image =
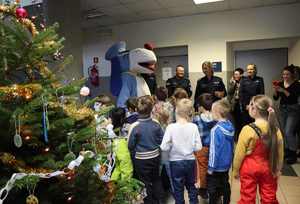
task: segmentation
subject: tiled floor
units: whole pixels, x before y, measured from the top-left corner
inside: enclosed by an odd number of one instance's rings
[[[292,165],[292,169],[296,172],[297,176],[290,176],[282,175],[279,180],[279,185],[277,193],[277,197],[280,204],[299,204],[300,202],[300,163],[298,160],[298,164]],[[231,203],[236,203],[239,199],[240,184],[238,180],[234,179],[231,179],[231,188],[232,192],[231,197]],[[170,197],[167,202],[166,204],[175,204],[174,200]],[[206,204],[207,202],[203,200],[199,199],[200,200],[200,204]],[[255,203],[259,204],[259,197],[257,197],[257,202]],[[185,195],[187,201],[188,197],[186,192]]]

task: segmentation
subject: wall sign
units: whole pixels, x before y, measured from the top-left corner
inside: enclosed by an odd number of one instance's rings
[[[162,79],[165,81],[172,77],[173,76],[172,73],[172,67],[163,67],[162,70]]]
[[[93,63],[95,64],[99,63],[99,58],[97,57],[93,57]]]
[[[216,72],[222,72],[222,62],[212,62],[213,71]]]

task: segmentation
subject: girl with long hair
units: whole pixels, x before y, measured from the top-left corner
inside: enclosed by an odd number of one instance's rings
[[[268,97],[264,95],[257,95],[252,98],[249,105],[249,114],[255,121],[243,127],[242,131],[241,131],[235,153],[233,164],[233,176],[236,178],[240,178],[241,184],[241,188],[240,193],[241,197],[238,203],[241,204],[255,204],[256,198],[257,186],[259,186],[259,191],[262,204],[268,203],[277,204],[278,202],[276,196],[278,178],[283,162],[283,140],[282,136],[273,107],[272,100]]]

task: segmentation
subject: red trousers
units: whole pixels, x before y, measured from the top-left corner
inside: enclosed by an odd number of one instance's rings
[[[269,167],[268,160],[268,153],[266,146],[261,139],[257,139],[255,148],[251,154],[245,157],[245,158],[240,169],[240,176],[241,186],[240,195],[241,197],[238,203],[241,204],[255,204],[256,200],[257,186],[259,187],[259,192],[261,200],[261,204],[279,204],[276,197],[277,185],[277,177],[274,177]]]

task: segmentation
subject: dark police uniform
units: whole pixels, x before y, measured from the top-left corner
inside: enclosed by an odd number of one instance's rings
[[[227,95],[225,86],[221,78],[216,76],[211,76],[213,77],[209,80],[207,76],[205,76],[198,80],[197,83],[195,95],[194,100],[195,98],[195,102],[194,106],[197,110],[199,104],[197,104],[198,99],[201,94],[208,93],[213,95],[214,99],[215,100],[221,99],[217,97],[216,97],[214,93],[216,91],[224,91],[225,94],[223,95],[225,96]]]
[[[249,105],[250,101],[252,97],[260,94],[264,94],[264,83],[263,78],[258,76],[254,76],[253,78],[245,77],[242,78],[240,84],[239,96],[240,102],[241,105],[243,110],[245,110],[247,105]]]
[[[168,90],[168,95],[169,97],[172,96],[176,88],[183,88],[187,93],[190,98],[192,94],[191,86],[190,81],[190,80],[186,78],[178,78],[175,76],[171,78],[169,78],[166,82],[166,86]]]
[[[248,111],[246,108],[249,104],[252,97],[260,94],[264,94],[264,83],[263,78],[258,76],[254,76],[253,78],[247,77],[243,77],[241,80],[240,84],[239,97],[242,115],[242,125],[245,125],[252,122],[253,120],[249,115]]]

